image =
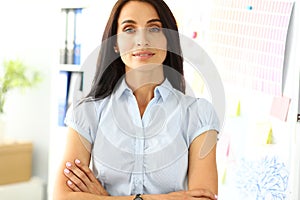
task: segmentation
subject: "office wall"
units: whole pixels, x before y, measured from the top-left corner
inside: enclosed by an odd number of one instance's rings
[[[39,70],[42,74],[43,82],[36,87],[25,91],[21,93],[18,91],[12,91],[8,96],[7,103],[5,108],[7,121],[6,131],[6,137],[10,139],[23,140],[28,140],[32,141],[34,146],[33,157],[33,168],[32,174],[41,178],[46,186],[48,178],[48,160],[50,125],[50,91],[51,85],[50,80],[51,70],[56,60],[56,42],[57,40],[54,21],[56,11],[51,1],[37,1],[29,0],[25,1],[19,0],[0,1],[1,12],[0,13],[0,25],[1,29],[0,38],[0,59],[1,65],[4,60],[19,58],[27,65]]]

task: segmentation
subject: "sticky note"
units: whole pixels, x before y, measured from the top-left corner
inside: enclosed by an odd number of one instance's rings
[[[257,122],[255,129],[255,143],[260,144],[272,144],[273,142],[273,135],[272,126],[270,122]]]
[[[269,129],[269,131],[267,135],[266,145],[267,144],[272,144],[273,142],[272,129],[273,128]]]
[[[241,103],[239,99],[229,99],[230,102],[227,104],[229,104],[228,108],[228,112],[230,117],[237,117],[241,115]]]
[[[282,96],[277,96],[279,97],[274,97],[273,100],[272,104],[271,109],[270,115],[279,119],[283,121],[286,121],[288,112],[289,110],[290,100],[291,102],[290,98],[289,98]]]
[[[192,85],[193,89],[196,94],[202,95],[204,91],[205,86],[205,82],[204,81],[200,75],[200,74],[195,71],[193,74],[193,78]]]
[[[222,179],[221,183],[222,181],[222,184],[225,184],[226,180],[227,172],[227,168],[225,168],[223,174],[221,181]]]
[[[238,101],[236,109],[236,113],[235,111],[236,115],[236,116],[240,116],[240,110],[241,110],[240,106],[241,108],[240,101]]]
[[[230,143],[228,143],[226,154],[226,157],[229,157],[230,149]]]

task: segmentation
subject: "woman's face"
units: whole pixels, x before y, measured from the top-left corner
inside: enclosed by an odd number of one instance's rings
[[[116,48],[119,52],[122,60],[125,64],[127,71],[131,69],[136,69],[140,67],[161,66],[166,57],[167,53],[167,40],[162,30],[162,25],[159,17],[154,7],[148,3],[135,1],[131,1],[125,4],[120,13],[118,20],[118,32]]]

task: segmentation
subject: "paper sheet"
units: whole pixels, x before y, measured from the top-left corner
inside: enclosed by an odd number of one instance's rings
[[[236,85],[274,95],[281,95],[282,91],[283,71],[285,48],[289,24],[292,10],[294,3],[290,1],[283,1],[265,0],[267,1],[255,0],[252,1],[246,0],[233,1],[229,0],[215,0],[209,34],[210,46],[210,50],[214,56],[221,75],[224,81]]]
[[[271,113],[271,116],[275,117],[283,121],[286,121],[288,112],[291,99],[283,96],[278,96],[280,97],[274,97],[273,100],[270,115]]]

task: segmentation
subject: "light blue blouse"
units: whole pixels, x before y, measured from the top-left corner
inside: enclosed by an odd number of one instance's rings
[[[206,131],[211,130],[219,131],[219,122],[215,111],[210,103],[204,99],[187,96],[172,87],[170,83],[167,79],[159,86],[154,89],[154,97],[147,106],[142,118],[141,118],[136,100],[131,89],[127,85],[124,78],[121,83],[111,95],[101,100],[85,102],[69,108],[65,121],[66,124],[74,129],[92,144],[91,158],[93,162],[92,167],[96,176],[110,195],[114,196],[139,194],[159,194],[172,192],[187,189],[188,150],[190,145],[195,138]]]

